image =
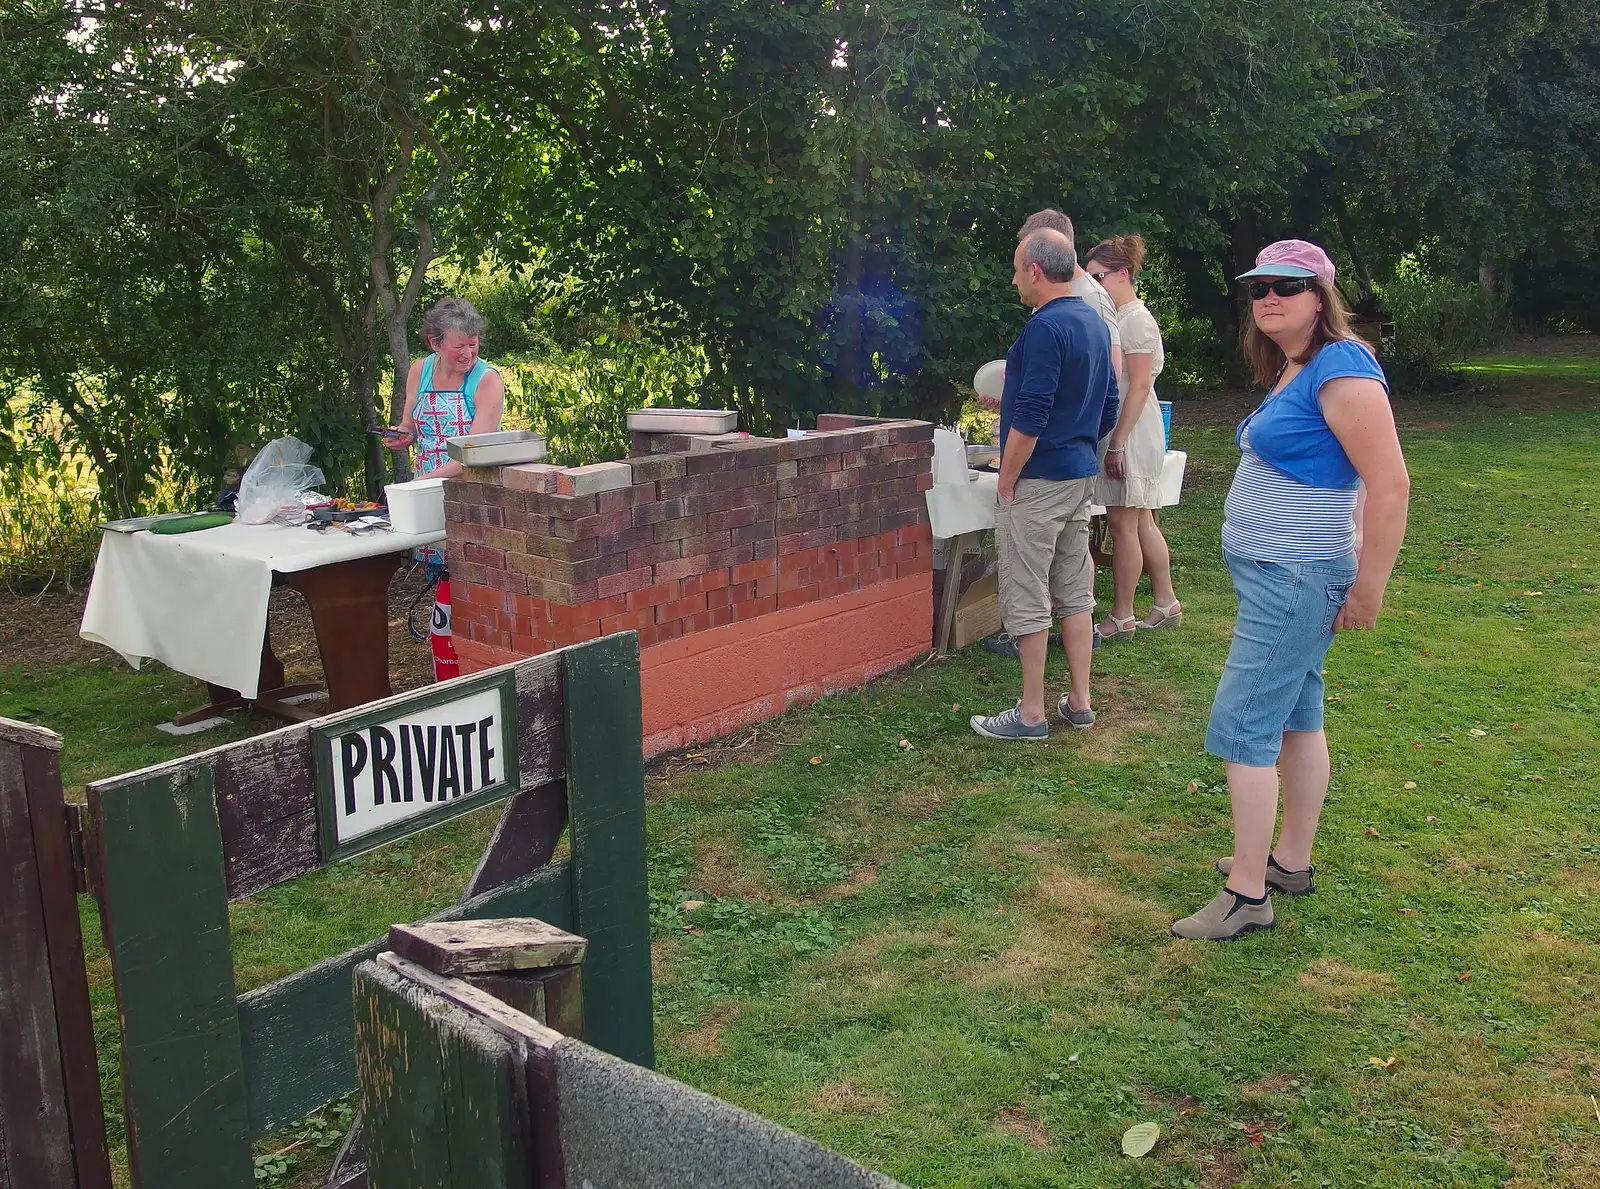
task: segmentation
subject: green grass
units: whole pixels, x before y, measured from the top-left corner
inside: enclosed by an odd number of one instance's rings
[[[1588,1096],[1600,1092],[1600,689],[1594,625],[1600,606],[1600,414],[1572,406],[1530,416],[1493,394],[1477,402],[1402,405],[1415,484],[1411,533],[1378,631],[1341,638],[1327,662],[1335,780],[1318,849],[1320,894],[1278,904],[1279,929],[1224,947],[1172,942],[1166,926],[1215,892],[1210,862],[1232,845],[1222,767],[1200,748],[1206,712],[1226,650],[1233,607],[1216,534],[1233,455],[1230,426],[1174,430],[1192,460],[1183,505],[1163,516],[1176,556],[1185,627],[1096,654],[1097,728],[1022,750],[977,739],[965,719],[1015,698],[1017,667],[976,649],[770,723],[746,749],[709,748],[651,778],[649,826],[659,1059],[665,1072],[798,1129],[915,1187],[1600,1185],[1600,1128]],[[455,899],[490,826],[483,814],[233,906],[240,986],[253,986]],[[72,783],[218,741],[156,738],[149,725],[193,697],[183,678],[96,665],[0,677],[0,710],[62,729]],[[266,1184],[310,1184],[332,1117],[267,1144]],[[114,1090],[114,1022],[102,953],[90,954],[107,1087]],[[1164,1127],[1155,1152],[1137,1163],[1119,1154],[1120,1132],[1146,1118]]]
[[[1569,355],[1537,354],[1524,354],[1512,352],[1497,352],[1476,356],[1459,366],[1459,370],[1477,377],[1505,377],[1524,376],[1543,377],[1600,382],[1600,355],[1592,354]]]

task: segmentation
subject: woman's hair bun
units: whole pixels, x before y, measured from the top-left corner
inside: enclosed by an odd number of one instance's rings
[[[1111,237],[1100,242],[1087,254],[1087,259],[1096,261],[1114,270],[1126,268],[1133,279],[1141,273],[1147,253],[1145,240],[1138,233]]]

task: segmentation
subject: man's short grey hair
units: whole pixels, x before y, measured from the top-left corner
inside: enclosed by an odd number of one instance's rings
[[[1064,234],[1054,230],[1045,230],[1032,233],[1021,242],[1021,258],[1023,266],[1037,263],[1046,280],[1059,285],[1071,280],[1077,267],[1077,259],[1074,247]]]
[[[436,349],[448,333],[453,331],[471,337],[476,336],[481,337],[486,327],[486,320],[467,299],[452,297],[446,297],[434,304],[424,315],[421,331],[424,342],[432,349]]]
[[[1075,232],[1071,219],[1061,211],[1051,208],[1046,208],[1029,216],[1019,230],[1018,239],[1022,240],[1039,231],[1050,230],[1062,233],[1075,248]]]

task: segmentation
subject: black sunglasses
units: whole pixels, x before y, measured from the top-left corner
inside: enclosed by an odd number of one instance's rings
[[[1301,294],[1314,288],[1313,278],[1285,278],[1271,281],[1252,281],[1248,286],[1248,292],[1251,299],[1257,301],[1265,299],[1270,291],[1283,299]]]

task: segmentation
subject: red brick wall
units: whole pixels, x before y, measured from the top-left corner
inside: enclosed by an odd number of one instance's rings
[[[931,540],[923,493],[931,484],[932,426],[921,422],[875,422],[789,440],[672,438],[685,451],[635,456],[624,462],[566,469],[537,465],[470,470],[444,487],[455,640],[464,673],[620,630],[638,631],[644,671],[646,730],[652,753],[709,739],[787,708],[796,698],[813,697],[869,679],[931,647]],[[736,682],[691,659],[731,648],[741,670]],[[893,604],[893,629],[873,629],[878,602]],[[814,626],[840,615],[830,640]]]

